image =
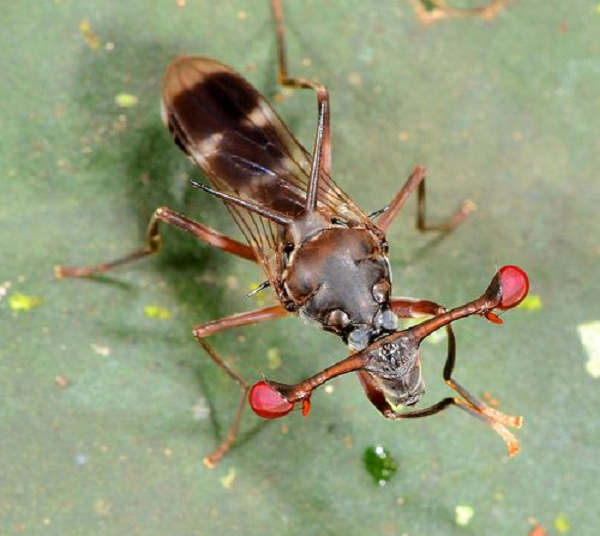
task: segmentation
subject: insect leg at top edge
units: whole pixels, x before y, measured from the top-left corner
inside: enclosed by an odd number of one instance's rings
[[[317,131],[314,143],[311,177],[311,182],[309,187],[306,208],[307,212],[314,211],[316,207],[319,188],[318,184],[321,174],[331,176],[331,155],[332,149],[331,142],[330,97],[328,87],[302,78],[288,76],[287,55],[285,43],[285,28],[283,11],[281,0],[271,0],[272,10],[276,25],[278,81],[283,86],[304,89],[311,89],[316,92],[318,105],[318,116]]]
[[[286,48],[285,43],[285,30],[282,0],[271,0],[273,15],[276,22],[277,34],[278,79],[281,85],[289,87],[312,89],[316,91],[319,105],[319,128],[322,124],[322,148],[321,155],[315,155],[314,161],[318,163],[317,156],[321,156],[323,161],[322,168],[327,174],[331,175],[331,148],[330,103],[329,91],[326,86],[302,78],[290,77],[288,73]],[[462,223],[465,219],[477,206],[471,201],[467,199],[452,217],[446,221],[439,224],[430,224],[426,222],[425,214],[426,204],[426,191],[425,187],[426,169],[420,166],[416,166],[406,183],[394,198],[388,207],[378,212],[374,219],[381,230],[386,231],[400,210],[411,193],[418,187],[417,228],[421,231],[448,231],[452,230]]]
[[[424,24],[430,24],[444,19],[448,19],[452,18],[459,19],[475,18],[489,20],[496,18],[509,2],[509,0],[490,0],[487,5],[479,6],[470,8],[466,7],[458,8],[453,7],[445,0],[410,0],[418,18]]]

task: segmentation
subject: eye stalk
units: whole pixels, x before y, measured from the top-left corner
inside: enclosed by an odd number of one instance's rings
[[[411,372],[415,374],[407,389],[407,401],[414,404],[423,387],[420,378],[420,368],[414,367],[418,362],[418,352],[421,342],[435,331],[459,319],[474,315],[480,315],[495,323],[503,323],[493,311],[497,309],[506,310],[516,307],[527,295],[529,287],[529,280],[527,275],[521,268],[510,265],[501,268],[495,275],[487,289],[482,296],[461,306],[444,312],[408,329],[395,332],[369,345],[311,377],[296,384],[290,385],[263,380],[256,383],[250,391],[249,402],[254,412],[261,417],[270,419],[282,417],[291,412],[297,404],[301,402],[303,415],[307,415],[310,409],[310,398],[314,390],[333,378],[349,372],[369,372],[384,381],[408,378]],[[501,425],[491,424],[502,435]],[[478,410],[471,408],[474,413]]]

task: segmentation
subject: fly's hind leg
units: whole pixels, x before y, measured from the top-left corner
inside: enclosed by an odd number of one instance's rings
[[[252,248],[188,218],[166,207],[160,207],[155,211],[150,220],[147,233],[147,244],[131,253],[113,261],[89,267],[75,267],[55,266],[55,274],[56,278],[80,277],[88,277],[99,273],[103,273],[118,267],[146,257],[159,251],[162,243],[162,238],[160,234],[159,224],[163,222],[191,234],[197,238],[227,252],[257,263],[256,257]]]
[[[277,305],[235,315],[207,323],[194,328],[193,333],[199,343],[215,363],[231,378],[237,383],[240,389],[240,396],[238,406],[235,412],[233,421],[225,437],[213,452],[204,458],[204,464],[210,468],[214,467],[225,455],[229,451],[237,436],[250,387],[249,382],[226,361],[205,339],[209,336],[230,328],[254,324],[285,316],[290,313],[282,306]]]

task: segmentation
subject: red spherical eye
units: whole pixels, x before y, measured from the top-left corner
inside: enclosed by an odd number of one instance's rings
[[[502,299],[497,308],[505,310],[515,307],[521,303],[528,293],[529,287],[529,280],[527,274],[519,267],[511,265],[503,266],[499,271],[502,293]]]
[[[288,414],[294,408],[294,404],[289,402],[273,387],[265,381],[258,381],[252,388],[249,394],[249,402],[251,407],[256,414],[262,418],[271,419],[282,417]]]

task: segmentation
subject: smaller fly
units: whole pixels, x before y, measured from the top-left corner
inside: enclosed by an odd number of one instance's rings
[[[428,225],[425,220],[425,170],[418,166],[387,208],[369,216],[331,179],[331,139],[329,90],[319,83],[288,76],[285,50],[283,16],[279,0],[271,0],[277,28],[278,78],[283,86],[313,90],[317,95],[318,113],[317,129],[312,152],[305,150],[263,96],[238,73],[216,60],[197,57],[179,57],[168,68],[164,79],[162,99],[163,119],[178,145],[209,179],[210,186],[192,181],[194,186],[222,199],[242,233],[245,243],[226,236],[165,207],[158,208],[150,220],[147,245],[116,261],[87,268],[56,267],[57,277],[85,277],[106,271],[157,252],[161,248],[160,222],[171,225],[231,254],[259,264],[267,275],[263,288],[271,286],[280,304],[209,322],[194,328],[194,336],[212,359],[241,387],[240,402],[227,436],[204,461],[210,467],[223,458],[235,440],[247,399],[257,415],[266,418],[283,417],[299,404],[307,416],[313,390],[338,375],[356,371],[368,399],[387,419],[408,419],[429,416],[453,405],[481,419],[505,439],[510,456],[518,452],[518,442],[507,427],[519,428],[523,419],[503,414],[479,401],[452,378],[456,348],[451,322],[472,315],[481,315],[494,322],[502,323],[494,311],[512,308],[522,301],[528,292],[528,278],[521,269],[510,265],[500,269],[482,297],[449,311],[434,302],[409,298],[391,298],[391,277],[385,233],[412,191],[418,190],[417,227],[422,231],[450,231],[462,222],[471,208],[467,203],[443,225]],[[297,384],[289,385],[263,380],[252,386],[216,352],[206,338],[227,329],[258,323],[295,314],[340,337],[347,345],[352,355]],[[398,406],[414,406],[424,394],[419,348],[423,339],[443,326],[448,334],[448,352],[443,374],[445,381],[458,395],[422,409],[397,412]],[[409,329],[398,331],[398,318],[418,318],[427,316],[431,318]]]

